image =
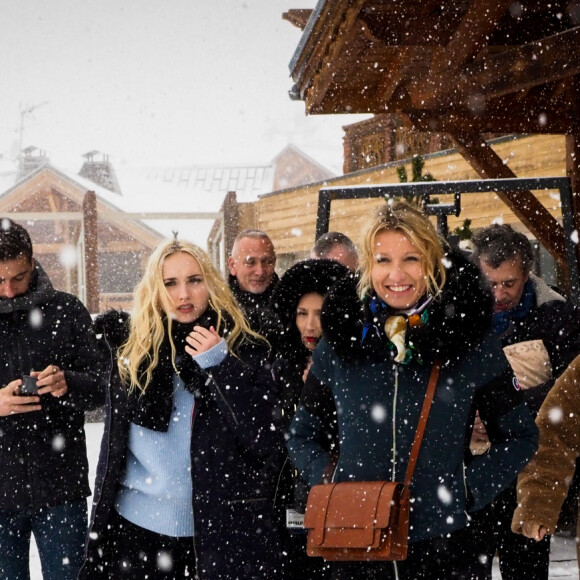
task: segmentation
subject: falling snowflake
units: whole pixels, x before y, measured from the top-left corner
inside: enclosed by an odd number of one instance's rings
[[[69,269],[73,268],[77,265],[78,257],[77,252],[75,247],[71,245],[65,245],[59,255],[59,261],[64,268]]]
[[[562,409],[558,407],[555,407],[549,410],[549,419],[551,423],[556,424],[561,422],[563,418],[563,413]]]
[[[170,554],[166,552],[159,552],[157,559],[157,566],[160,571],[166,572],[170,572],[173,567],[173,562],[172,558]]]
[[[448,488],[444,485],[440,485],[438,488],[437,494],[440,501],[445,505],[450,505],[452,501],[452,495]]]
[[[52,446],[53,450],[57,452],[61,452],[64,449],[65,445],[65,438],[61,435],[57,435],[53,438],[52,442]]]
[[[33,308],[29,314],[29,322],[32,328],[38,329],[42,326],[43,320],[43,316],[42,311],[38,308]]]
[[[384,406],[380,404],[374,404],[371,409],[371,418],[377,423],[381,423],[385,421],[387,415],[386,410]]]

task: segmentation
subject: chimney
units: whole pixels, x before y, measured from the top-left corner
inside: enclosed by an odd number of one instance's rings
[[[98,185],[110,191],[120,195],[121,191],[119,185],[115,172],[112,165],[109,161],[108,156],[98,151],[94,150],[82,155],[86,160],[81,168],[79,172],[79,176],[86,178]]]
[[[19,162],[18,180],[39,168],[49,163],[49,160],[46,156],[45,151],[32,146],[30,146],[22,150]]]

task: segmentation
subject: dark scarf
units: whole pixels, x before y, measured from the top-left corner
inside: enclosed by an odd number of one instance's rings
[[[258,294],[243,290],[239,285],[237,278],[230,273],[228,277],[228,283],[237,301],[243,308],[261,310],[267,306],[274,291],[279,281],[278,274],[274,273],[271,283],[262,293]]]
[[[13,298],[5,298],[0,300],[0,314],[7,314],[19,311],[29,312],[37,307],[48,303],[55,296],[56,292],[50,280],[39,263],[33,260],[34,268],[32,273],[29,287],[26,293],[20,296]]]
[[[507,311],[500,311],[493,314],[493,330],[499,337],[508,330],[511,322],[520,320],[526,317],[534,306],[535,298],[535,294],[532,282],[528,279],[524,286],[524,289],[518,305]]]
[[[171,360],[171,347],[169,339],[166,335],[159,349],[159,362],[153,372],[151,381],[143,394],[136,392],[131,393],[129,397],[129,405],[133,411],[132,422],[151,430],[167,432],[173,407],[174,381],[175,370]],[[217,314],[213,309],[209,308],[198,320],[191,323],[172,322],[172,336],[176,351],[176,359],[175,364],[180,378],[189,392],[193,393],[202,386],[205,374],[191,356],[185,352],[186,337],[197,325],[207,328],[211,326],[217,327]],[[144,363],[138,372],[145,373]]]

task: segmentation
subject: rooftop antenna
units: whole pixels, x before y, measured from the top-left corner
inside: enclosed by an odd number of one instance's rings
[[[35,110],[42,106],[47,104],[49,102],[45,101],[44,102],[26,107],[21,107],[20,112],[19,144],[18,154],[19,156],[19,174],[22,174],[23,168],[23,156],[22,151],[23,141],[24,123],[25,115],[30,114]]]

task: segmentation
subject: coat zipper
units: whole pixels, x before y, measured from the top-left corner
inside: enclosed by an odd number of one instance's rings
[[[469,496],[467,483],[466,470],[466,465],[464,461],[462,463],[462,476],[464,488],[466,509],[464,511],[468,524],[471,522],[472,518],[468,512],[467,509],[467,505],[469,500]]]
[[[396,365],[394,368],[394,390],[392,408],[392,470],[391,481],[394,482],[396,481],[396,422],[397,417],[396,412],[396,408],[398,396],[398,368]]]
[[[223,401],[227,407],[236,425],[239,426],[239,422],[233,410],[227,400],[224,396],[219,386],[215,380],[212,374],[208,372],[208,378],[205,384],[207,386],[211,382],[213,383],[218,393]]]
[[[392,472],[391,481],[396,482],[395,474],[396,476],[396,408],[398,396],[398,366],[394,364],[394,388],[392,410]],[[393,560],[393,567],[395,578],[395,580],[399,580],[398,567],[397,562]]]
[[[289,457],[286,457],[278,473],[275,490],[273,496],[272,506],[275,508],[277,502],[280,485],[285,466],[290,463]],[[291,470],[295,470],[292,464],[290,464]]]

